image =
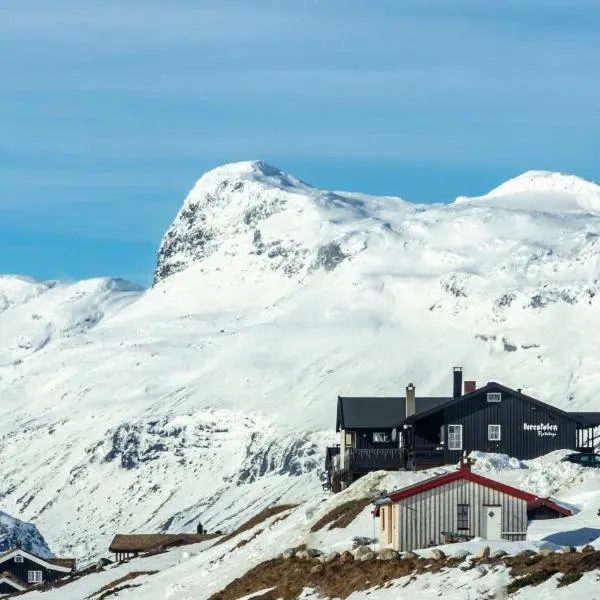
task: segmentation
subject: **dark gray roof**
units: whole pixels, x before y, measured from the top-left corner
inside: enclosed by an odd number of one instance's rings
[[[577,412],[567,413],[581,425],[585,427],[595,427],[600,426],[600,412]]]
[[[463,401],[468,400],[483,392],[492,391],[500,391],[511,395],[515,397],[536,405],[541,408],[549,410],[564,417],[577,421],[576,413],[570,413],[538,400],[521,392],[512,389],[493,381],[492,381],[472,392],[468,393],[456,398],[450,398],[444,403],[440,403],[427,410],[419,411],[413,416],[407,418],[406,423],[410,424],[427,416]],[[592,413],[577,413],[591,415]]]
[[[399,425],[406,417],[406,397],[338,397],[336,429],[384,428],[389,429]],[[449,401],[452,398],[444,397],[416,397],[416,410],[417,414]]]

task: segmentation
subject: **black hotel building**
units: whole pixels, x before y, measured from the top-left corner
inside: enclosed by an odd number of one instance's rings
[[[567,412],[492,380],[478,389],[475,381],[463,381],[462,367],[454,367],[452,382],[452,397],[417,397],[415,387],[412,383],[407,386],[405,397],[338,397],[336,428],[340,436],[339,444],[328,448],[326,456],[327,486],[338,492],[367,472],[378,470],[412,470],[457,463],[463,454],[475,450],[493,453],[502,453],[520,459],[531,459],[559,449],[593,451],[600,442],[600,412]]]

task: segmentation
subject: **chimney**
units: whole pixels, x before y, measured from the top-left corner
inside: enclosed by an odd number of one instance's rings
[[[464,381],[464,394],[467,394],[476,391],[476,381],[469,380],[471,381]]]
[[[453,367],[453,398],[459,398],[462,394],[462,367]]]
[[[465,451],[462,456],[460,460],[460,470],[464,471],[471,472],[471,465],[472,465],[474,461],[468,457],[466,451]]]
[[[409,383],[406,389],[406,417],[413,416],[416,412],[416,396],[415,387],[413,383]]]

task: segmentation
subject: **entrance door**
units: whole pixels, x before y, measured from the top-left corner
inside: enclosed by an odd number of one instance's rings
[[[485,539],[498,540],[502,539],[502,506],[489,506],[483,506],[484,522],[483,533],[482,537]]]

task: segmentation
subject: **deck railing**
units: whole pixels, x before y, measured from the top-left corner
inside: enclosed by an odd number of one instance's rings
[[[407,449],[407,463],[406,468],[411,469],[420,469],[437,466],[444,463],[444,447],[436,444],[418,444]]]
[[[347,471],[364,471],[383,470],[418,469],[436,466],[444,463],[444,448],[438,445],[430,444],[404,448],[380,449],[360,449],[348,448],[343,453],[337,448],[330,450],[331,470],[336,472]]]
[[[333,466],[335,470],[342,470],[365,471],[382,469],[383,470],[390,470],[401,469],[403,465],[403,450],[398,448],[386,449],[357,449],[352,448],[346,449],[344,453],[333,457]]]

